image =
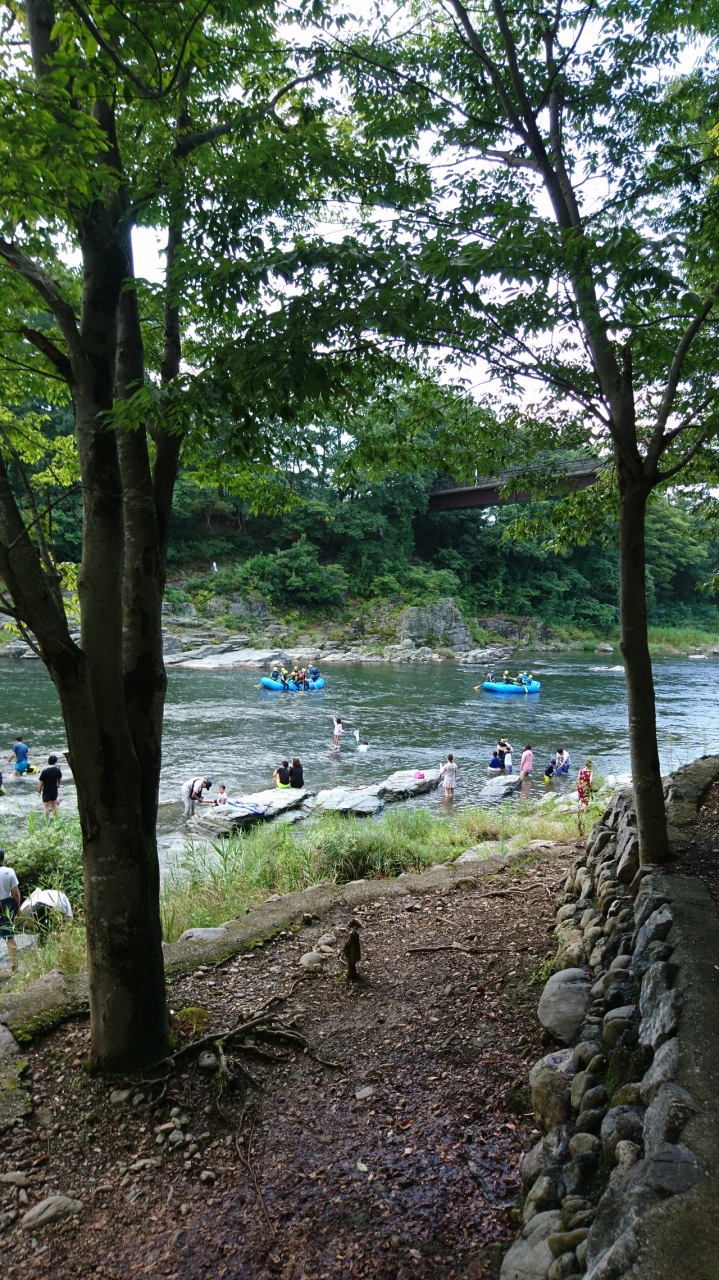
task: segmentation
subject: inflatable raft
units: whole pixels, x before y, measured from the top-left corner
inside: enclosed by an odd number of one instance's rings
[[[524,695],[532,693],[537,693],[541,687],[541,682],[532,679],[521,683],[507,683],[500,681],[486,681],[481,685],[482,689],[489,692],[507,694],[517,694]]]
[[[296,683],[290,680],[285,685],[279,680],[275,680],[269,677],[261,677],[261,686],[267,689],[275,691],[283,691],[296,692],[320,690],[324,687],[325,680],[321,676],[313,681],[309,681],[306,688],[300,688]]]

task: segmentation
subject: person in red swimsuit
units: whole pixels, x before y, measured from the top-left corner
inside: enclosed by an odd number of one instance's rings
[[[579,771],[577,784],[577,788],[580,806],[587,809],[591,794],[593,781],[592,764],[591,760],[587,759],[583,768]]]

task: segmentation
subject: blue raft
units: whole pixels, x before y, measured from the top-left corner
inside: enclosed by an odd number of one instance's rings
[[[325,683],[324,679],[320,676],[315,681],[308,681],[307,688],[300,688],[294,681],[289,681],[284,684],[278,680],[274,680],[269,677],[261,677],[261,686],[267,689],[275,691],[281,691],[298,692],[319,690],[323,688]]]
[[[500,681],[485,681],[481,686],[483,690],[494,693],[511,694],[526,694],[537,693],[541,687],[541,682],[534,680],[526,680],[525,682],[519,683],[507,683]]]

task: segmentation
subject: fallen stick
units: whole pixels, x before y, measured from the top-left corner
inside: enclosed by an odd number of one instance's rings
[[[273,1238],[276,1238],[276,1229],[269,1216],[255,1172],[252,1164],[251,1153],[252,1139],[254,1131],[254,1124],[251,1125],[249,1135],[247,1139],[247,1155],[245,1156],[241,1148],[244,1137],[242,1130],[247,1108],[243,1108],[238,1128],[235,1137],[235,1143],[238,1156],[243,1166],[251,1178],[262,1212]]]
[[[446,944],[442,945],[422,946],[410,946],[407,953],[430,953],[444,951],[455,951],[470,954],[494,954],[500,952],[509,952],[516,953],[530,950],[529,946],[493,946],[480,948],[472,947],[465,947],[458,944]]]

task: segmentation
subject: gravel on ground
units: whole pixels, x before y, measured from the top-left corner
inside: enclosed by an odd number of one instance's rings
[[[271,1007],[307,1043],[252,1031],[224,1046],[236,1088],[219,1087],[215,1048],[184,1054],[163,1087],[159,1076],[109,1081],[87,1075],[83,1065],[88,1043],[88,1020],[69,1022],[25,1049],[34,1111],[0,1136],[0,1249],[7,1278],[90,1276],[119,1280],[134,1277],[318,1280],[358,1277],[494,1280],[514,1229],[510,1215],[519,1186],[519,1157],[537,1138],[527,1082],[528,1067],[548,1047],[535,1013],[554,923],[554,888],[577,849],[563,845],[547,856],[454,890],[379,899],[356,910],[361,942],[360,983],[347,984],[341,953],[351,915],[346,907],[212,969],[198,970],[168,989],[176,1044],[181,1047],[202,1036],[227,1030]],[[55,1194],[79,1202],[51,1225],[30,1230],[21,1223],[26,1209]],[[300,956],[323,946],[318,973],[300,967]]]

